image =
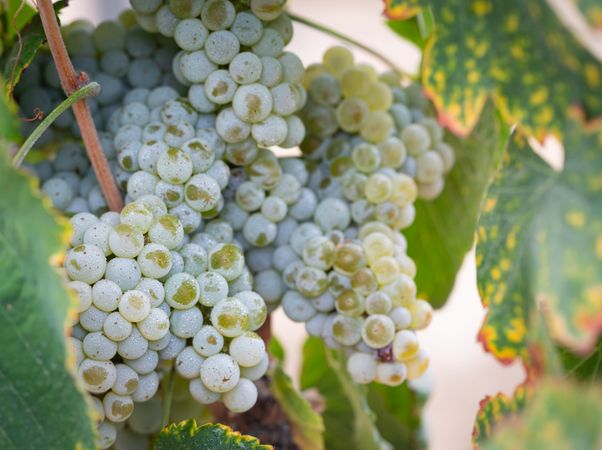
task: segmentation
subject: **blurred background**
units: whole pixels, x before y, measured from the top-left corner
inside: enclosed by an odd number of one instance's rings
[[[420,333],[420,341],[431,357],[431,367],[420,384],[432,393],[423,413],[431,450],[469,450],[472,429],[479,402],[483,397],[503,392],[509,395],[524,378],[524,370],[519,364],[503,366],[483,350],[475,338],[485,315],[476,288],[476,274],[474,256],[472,251],[467,257],[456,281],[456,285],[446,305],[436,312],[429,328]],[[381,0],[354,0],[338,1],[312,0],[287,0],[292,12],[328,26],[356,39],[385,55],[410,74],[418,73],[420,54],[417,48],[400,38],[387,28],[382,14],[383,4]],[[274,333],[287,349],[286,371],[296,380],[300,367],[301,348],[306,336],[303,325],[291,322],[282,311],[277,311],[273,319]],[[108,19],[116,18],[121,11],[129,6],[127,0],[72,0],[61,16],[65,23],[77,18],[86,18],[95,23]],[[287,49],[299,55],[306,64],[320,61],[322,53],[330,46],[340,44],[338,40],[302,25],[296,25],[294,38]],[[386,69],[379,61],[351,46],[357,60],[374,64],[379,69]]]

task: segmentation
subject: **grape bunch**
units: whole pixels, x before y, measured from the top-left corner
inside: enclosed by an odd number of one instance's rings
[[[293,30],[290,18],[283,12],[284,0],[252,0],[249,8],[239,6],[238,11],[233,3],[227,0],[180,0],[160,1],[130,0],[140,24],[145,29],[174,39],[180,50],[173,60],[173,72],[178,81],[188,87],[188,101],[199,113],[216,113],[215,127],[220,137],[229,144],[241,143],[250,137],[261,147],[281,146],[287,148],[295,147],[302,141],[305,131],[302,121],[295,115],[303,106],[307,95],[301,82],[305,71],[301,60],[293,53],[284,51],[284,47],[291,41]]]
[[[116,439],[117,429],[129,424],[133,431],[142,431],[140,421],[135,414],[136,405],[153,399],[157,394],[161,379],[174,367],[179,377],[189,381],[189,391],[192,398],[205,405],[221,400],[231,411],[242,412],[252,407],[257,399],[257,391],[253,381],[258,379],[267,371],[268,359],[264,342],[255,332],[266,321],[267,310],[263,299],[250,289],[243,251],[233,242],[219,242],[219,235],[210,228],[205,231],[214,239],[203,241],[205,247],[187,240],[183,225],[158,196],[144,195],[125,206],[121,213],[107,212],[99,218],[89,213],[78,213],[70,219],[73,229],[72,246],[63,262],[69,286],[78,296],[78,314],[70,339],[80,376],[87,391],[93,395],[93,402],[98,413],[99,448],[108,448]]]

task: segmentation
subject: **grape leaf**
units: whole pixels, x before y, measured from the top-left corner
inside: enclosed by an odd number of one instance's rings
[[[485,108],[479,122],[469,137],[464,139],[447,134],[444,140],[454,147],[456,155],[456,163],[445,182],[445,187],[441,195],[433,201],[418,200],[415,205],[416,209],[416,219],[412,226],[404,232],[408,242],[408,253],[415,261],[418,269],[416,279],[420,297],[427,299],[435,307],[440,307],[445,303],[453,286],[456,274],[462,264],[465,254],[473,245],[479,209],[486,188],[498,164],[509,135],[509,130],[503,125],[490,102]]]
[[[533,398],[520,416],[515,416],[498,426],[489,440],[483,443],[482,450],[588,450],[599,449],[602,442],[602,391],[599,386],[586,387],[566,382],[546,381],[533,393]]]
[[[0,145],[5,140],[9,140],[15,142],[20,140],[19,127],[16,111],[16,106],[13,100],[5,94],[4,88],[4,84],[0,78]],[[8,142],[4,142],[5,145],[8,145]]]
[[[63,251],[68,238],[67,225],[57,220],[49,211],[50,204],[47,199],[42,202],[33,180],[16,171],[9,165],[6,149],[0,147],[0,263],[1,281],[0,286],[0,347],[2,351],[0,364],[0,449],[25,449],[66,450],[78,448],[94,448],[94,432],[83,393],[77,387],[73,377],[73,358],[68,358],[65,342],[65,327],[69,306],[69,297],[56,272],[49,264],[51,259]]]
[[[597,28],[598,30],[602,29],[602,6],[598,0],[573,0],[581,11],[583,16],[592,26]]]
[[[418,13],[419,6],[431,8],[435,21],[435,31],[425,48],[422,66],[422,76],[425,90],[436,106],[442,122],[459,134],[467,135],[476,123],[488,96],[492,96],[507,123],[518,122],[524,130],[541,138],[549,131],[561,136],[566,120],[567,109],[572,105],[580,105],[590,117],[602,114],[602,64],[591,55],[562,24],[544,0],[509,0],[502,2],[487,0],[456,0],[452,2],[444,0],[391,0],[385,5],[390,18],[408,18]]]
[[[423,49],[425,44],[425,40],[422,35],[418,22],[416,18],[401,21],[399,20],[389,20],[386,22],[390,29],[400,36],[416,45],[419,49]]]
[[[524,384],[520,384],[515,390],[512,397],[499,393],[493,397],[488,396],[481,400],[477,414],[472,436],[473,444],[476,447],[482,445],[491,434],[494,428],[500,423],[507,419],[510,415],[519,413],[524,409],[531,396],[532,390],[530,385]]]
[[[35,15],[36,11],[30,4],[23,0],[9,0],[0,2],[0,21],[2,24],[0,27],[5,26],[5,31],[2,37],[5,40],[10,40],[15,37],[17,30],[21,30],[26,23]]]
[[[266,450],[273,450],[273,447],[269,445],[263,445],[254,437],[241,434],[222,424],[205,424],[197,427],[194,418],[177,424],[172,424],[162,430],[157,439],[155,446],[155,450]]]
[[[270,371],[270,376],[271,382],[270,386],[273,394],[283,409],[291,424],[294,442],[302,450],[321,450],[325,449],[323,436],[324,430],[324,424],[321,416],[313,410],[309,403],[293,385],[291,379],[283,370],[280,362]]]
[[[300,380],[302,389],[317,388],[325,400],[326,408],[323,414],[325,429],[325,445],[328,450],[362,450],[402,448],[407,449],[419,448],[417,436],[418,416],[414,411],[413,396],[407,396],[404,390],[408,387],[376,389],[354,383],[347,372],[344,356],[337,352],[326,348],[321,340],[311,336],[305,343],[303,351],[303,366]],[[404,411],[412,411],[412,420],[406,423],[400,419],[410,415]],[[398,439],[389,441],[385,440],[385,433],[388,439]],[[391,396],[386,400],[383,396]],[[371,410],[370,405],[376,408]]]
[[[3,61],[4,65],[3,71],[7,84],[6,89],[10,94],[19,81],[22,73],[32,62],[39,48],[46,42],[46,38],[39,14],[35,14],[21,30],[22,38],[14,42],[6,59]],[[52,5],[56,14],[66,5],[66,1],[60,0]]]
[[[530,326],[541,310],[548,325],[550,334],[561,344],[579,353],[591,352],[602,329],[602,131],[600,126],[585,128],[579,119],[573,116],[565,131],[565,163],[562,172],[556,172],[530,149],[525,137],[517,133],[513,137],[499,173],[489,189],[484,205],[478,228],[477,264],[478,270],[477,281],[483,304],[490,309],[478,337],[487,349],[501,362],[509,362],[518,357],[527,360]]]

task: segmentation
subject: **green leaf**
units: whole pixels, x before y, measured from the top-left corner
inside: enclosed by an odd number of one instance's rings
[[[283,363],[285,359],[285,352],[283,347],[279,341],[275,336],[271,336],[268,345],[268,349],[269,353],[281,363]]]
[[[27,24],[22,30],[22,39],[14,42],[8,56],[4,62],[4,70],[3,68],[4,77],[7,81],[7,90],[10,94],[19,81],[22,73],[31,63],[40,47],[46,42],[46,38],[39,14],[37,14],[31,18]],[[65,0],[61,0],[53,4],[54,9],[57,14],[66,4]]]
[[[21,30],[26,23],[35,15],[36,11],[30,4],[23,0],[8,0],[0,2],[0,21],[2,24],[0,27],[5,26],[5,31],[3,39],[7,40],[11,40],[15,37],[17,30]]]
[[[508,421],[497,428],[490,440],[483,444],[482,450],[588,450],[599,449],[602,442],[602,429],[601,425],[602,411],[602,392],[599,386],[589,388],[575,384],[570,384],[566,382],[547,382],[543,384],[534,395],[532,402],[528,405],[523,414]]]
[[[494,428],[500,423],[508,419],[509,416],[521,412],[525,407],[530,398],[532,391],[530,385],[524,384],[520,384],[515,390],[511,398],[501,392],[493,397],[488,396],[481,400],[477,414],[472,437],[473,443],[476,447],[482,445],[491,434]]]
[[[507,123],[511,124],[517,122],[529,133],[541,138],[549,131],[559,135],[563,132],[567,111],[571,105],[582,105],[590,117],[602,114],[602,64],[590,54],[562,24],[545,0],[508,0],[504,1],[482,0],[416,0],[406,1],[394,0],[387,3],[389,17],[409,18],[420,10],[418,6],[431,7],[436,23],[434,35],[425,48],[422,66],[422,76],[425,89],[434,102],[440,114],[440,119],[458,134],[467,135],[476,123],[487,98],[491,95]]]
[[[392,30],[403,38],[409,41],[415,45],[420,49],[423,49],[425,44],[425,40],[422,35],[420,28],[418,24],[418,20],[415,16],[414,18],[406,20],[389,20],[385,22],[389,27]]]
[[[598,0],[573,0],[581,11],[584,19],[588,21],[592,26],[597,28],[598,30],[602,29],[602,6]]]
[[[324,431],[324,424],[321,416],[313,410],[308,401],[303,397],[299,391],[295,389],[290,378],[283,370],[279,363],[271,372],[270,378],[271,382],[270,386],[273,394],[280,404],[291,424],[294,442],[302,450],[322,450],[325,448],[323,435]]]
[[[66,450],[78,448],[94,449],[94,432],[83,393],[78,389],[73,378],[74,366],[73,357],[67,358],[65,340],[67,316],[70,305],[68,294],[55,270],[50,265],[50,260],[64,251],[68,236],[66,222],[59,222],[50,212],[50,203],[46,198],[43,204],[38,190],[34,188],[34,180],[14,170],[9,164],[5,147],[0,149],[0,261],[2,280],[0,284],[0,347],[3,353],[0,362],[0,449],[25,449]]]
[[[602,131],[598,128],[585,128],[578,118],[573,117],[565,132],[565,163],[562,172],[556,172],[531,150],[525,138],[518,133],[513,137],[500,171],[490,187],[479,223],[477,252],[478,286],[484,305],[490,309],[479,335],[485,347],[499,360],[507,362],[519,357],[525,361],[529,359],[527,344],[530,340],[531,324],[543,313],[551,336],[563,345],[579,353],[591,352],[602,329]]]
[[[407,449],[418,448],[416,436],[407,430],[413,427],[418,416],[416,415],[411,423],[406,423],[401,420],[405,415],[402,408],[414,411],[414,404],[405,404],[403,389],[397,391],[395,387],[390,390],[364,386],[354,383],[347,372],[345,359],[340,353],[326,348],[320,339],[311,337],[305,343],[303,351],[303,366],[301,376],[301,389],[317,388],[324,399],[326,407],[323,414],[325,429],[325,445],[328,450],[365,450],[402,448]],[[389,442],[383,437],[386,433],[388,438],[398,440]],[[370,404],[381,409],[370,410]],[[384,395],[393,395],[389,400],[385,399]],[[384,429],[395,426],[401,429]]]
[[[13,100],[5,94],[4,84],[0,77],[0,144],[5,140],[9,140],[15,142],[20,140],[19,125],[16,110],[16,106]],[[4,141],[5,146],[9,144]]]
[[[155,447],[156,450],[273,450],[273,447],[269,445],[263,445],[255,438],[251,436],[241,434],[222,424],[205,424],[198,427],[194,419],[170,425],[162,430],[157,439]]]
[[[593,380],[600,381],[602,378],[602,338],[599,338],[594,350],[585,356],[576,354],[563,347],[558,347],[557,349],[559,357],[566,374],[578,380]]]
[[[385,439],[396,448],[411,449],[423,448],[423,444],[419,438],[420,420],[420,408],[423,402],[418,399],[416,394],[409,388],[408,382],[396,387],[385,386],[377,383],[373,383],[368,386],[368,402],[371,409],[376,414],[376,424]]]
[[[445,187],[441,195],[433,201],[416,201],[416,218],[414,224],[404,232],[408,242],[408,254],[415,261],[418,268],[416,279],[420,297],[427,299],[435,307],[440,307],[445,303],[453,287],[456,275],[463,261],[466,252],[472,248],[480,205],[486,188],[498,165],[509,136],[509,131],[502,123],[490,102],[484,110],[481,119],[469,137],[464,139],[447,134],[445,140],[455,149],[456,159],[455,165],[445,182]]]

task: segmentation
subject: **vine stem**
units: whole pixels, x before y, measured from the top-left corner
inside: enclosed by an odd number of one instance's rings
[[[122,198],[112,174],[98,136],[86,98],[85,97],[73,103],[72,107],[77,122],[79,126],[84,144],[101,189],[109,207],[113,211],[120,211],[123,206]],[[76,73],[70,60],[63,40],[51,0],[36,0],[38,10],[51,52],[55,63],[62,87],[66,95],[70,96],[81,87],[81,78]]]
[[[74,92],[62,102],[42,120],[25,141],[14,156],[12,161],[14,166],[17,167],[21,164],[28,153],[42,135],[56,119],[76,102],[88,96],[92,96],[97,95],[100,90],[100,85],[95,82],[91,82],[80,88]]]
[[[399,67],[390,59],[374,49],[358,41],[327,26],[318,23],[306,18],[287,11],[287,15],[294,21],[302,24],[326,34],[332,36],[348,43],[368,53],[381,61],[401,78],[406,79],[413,79],[413,77]]]

